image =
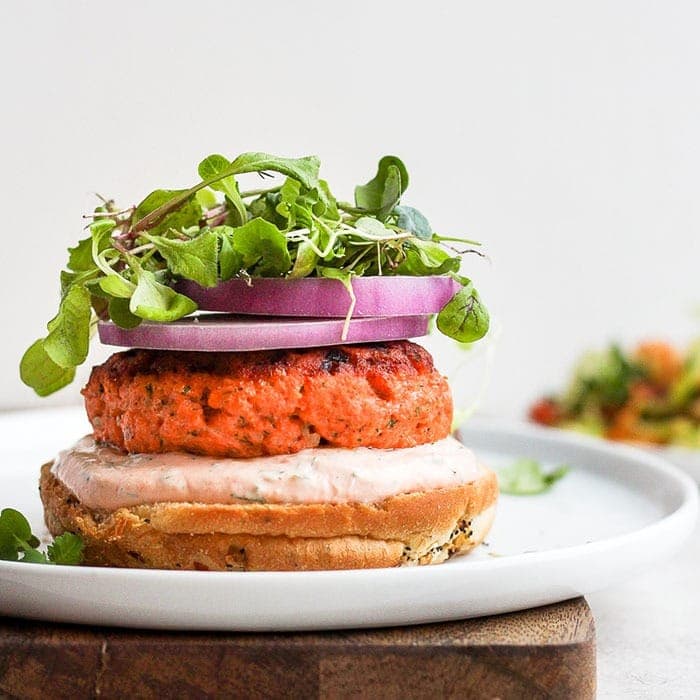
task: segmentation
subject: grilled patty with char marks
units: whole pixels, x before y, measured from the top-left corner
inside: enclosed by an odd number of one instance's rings
[[[440,440],[449,434],[452,418],[452,399],[446,379],[435,369],[428,351],[409,341],[394,342],[306,349],[250,352],[200,352],[133,350],[112,355],[103,365],[95,367],[83,392],[88,416],[93,426],[95,439],[131,453],[183,451],[220,457],[247,457],[293,453],[322,445],[341,447],[405,448]]]

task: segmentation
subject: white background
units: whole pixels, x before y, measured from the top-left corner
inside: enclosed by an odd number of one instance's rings
[[[465,271],[477,282],[501,330],[482,411],[518,418],[537,394],[560,385],[575,358],[586,348],[656,336],[684,342],[700,332],[699,236],[700,128],[700,4],[691,1],[467,2],[306,1],[188,2],[33,2],[0,3],[0,215],[2,219],[0,295],[4,316],[0,346],[0,408],[77,403],[80,383],[40,401],[18,379],[17,366],[24,348],[43,332],[58,302],[58,273],[68,247],[80,237],[81,215],[95,205],[90,192],[108,194],[128,206],[156,187],[185,187],[196,180],[196,165],[205,154],[263,150],[290,156],[316,153],[322,158],[324,175],[344,198],[373,174],[377,157],[392,152],[406,161],[413,179],[404,202],[421,208],[438,230],[482,239],[492,263],[469,258]],[[697,557],[690,549],[681,563],[591,598],[598,624],[601,697],[679,697],[696,695],[697,624],[691,614]],[[454,383],[460,407],[478,395],[485,351]],[[439,365],[449,373],[468,357],[448,342],[429,339]],[[95,349],[91,362],[107,356],[105,349]]]
[[[130,205],[156,187],[183,187],[196,181],[196,165],[205,154],[262,150],[287,155],[319,154],[325,176],[342,197],[350,198],[353,184],[369,179],[381,154],[394,153],[405,159],[413,180],[404,201],[422,209],[440,232],[467,235],[482,240],[492,263],[471,257],[465,269],[479,286],[502,330],[495,354],[495,369],[482,406],[489,413],[519,416],[538,393],[559,386],[576,356],[585,348],[655,336],[685,341],[700,330],[698,268],[700,106],[698,4],[690,2],[272,2],[56,2],[4,3],[0,12],[0,179],[2,234],[0,290],[5,319],[0,350],[0,408],[79,401],[79,383],[42,402],[20,383],[16,369],[23,349],[41,335],[57,304],[58,273],[68,246],[77,240],[95,190]],[[450,343],[429,340],[441,368],[450,372],[465,356]],[[474,397],[480,371],[471,368],[456,387],[461,404]]]

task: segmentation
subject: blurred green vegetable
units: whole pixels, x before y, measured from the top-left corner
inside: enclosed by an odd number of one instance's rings
[[[542,424],[576,430],[612,439],[636,442],[679,445],[694,448],[700,447],[700,340],[690,345],[684,356],[666,342],[642,342],[632,353],[625,353],[616,344],[601,352],[590,352],[583,356],[575,369],[571,383],[563,394],[542,399],[530,409],[530,418]]]
[[[569,467],[562,464],[553,471],[548,473],[544,472],[540,463],[535,460],[523,458],[518,460],[509,466],[498,471],[499,488],[502,493],[513,495],[536,495],[548,491],[554,484],[568,473]]]

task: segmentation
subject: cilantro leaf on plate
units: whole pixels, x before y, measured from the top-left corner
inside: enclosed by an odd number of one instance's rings
[[[40,542],[38,538],[32,534],[30,524],[24,515],[12,508],[5,508],[0,513],[0,560],[47,564],[62,564],[75,565],[81,563],[84,545],[81,537],[71,533],[65,533],[57,537],[52,544],[48,544],[47,555],[38,549]]]
[[[83,555],[84,545],[83,541],[81,537],[69,532],[67,532],[55,538],[53,543],[48,545],[47,550],[48,557],[51,562],[55,564],[70,565],[76,565],[81,563]]]
[[[523,458],[516,461],[509,466],[498,471],[499,486],[502,493],[513,495],[534,495],[543,493],[549,490],[552,486],[569,472],[569,466],[561,465],[551,472],[545,474],[540,463],[536,460]]]

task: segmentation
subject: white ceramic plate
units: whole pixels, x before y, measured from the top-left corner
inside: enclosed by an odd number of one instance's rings
[[[167,629],[232,630],[303,630],[414,624],[506,612],[563,600],[620,582],[672,555],[691,532],[697,513],[697,486],[684,474],[655,455],[570,434],[523,426],[508,427],[472,422],[461,433],[487,463],[497,467],[523,455],[541,460],[550,467],[565,461],[573,469],[549,494],[532,497],[501,496],[495,528],[479,551],[435,567],[331,572],[279,572],[261,573],[177,572],[47,566],[0,561],[0,614],[67,622]],[[0,415],[0,506],[18,508],[29,516],[36,532],[44,531],[36,485],[39,464],[88,430],[81,409],[51,410]]]
[[[700,449],[695,449],[678,446],[665,446],[661,447],[649,447],[648,450],[653,453],[658,454],[687,473],[700,484]]]

